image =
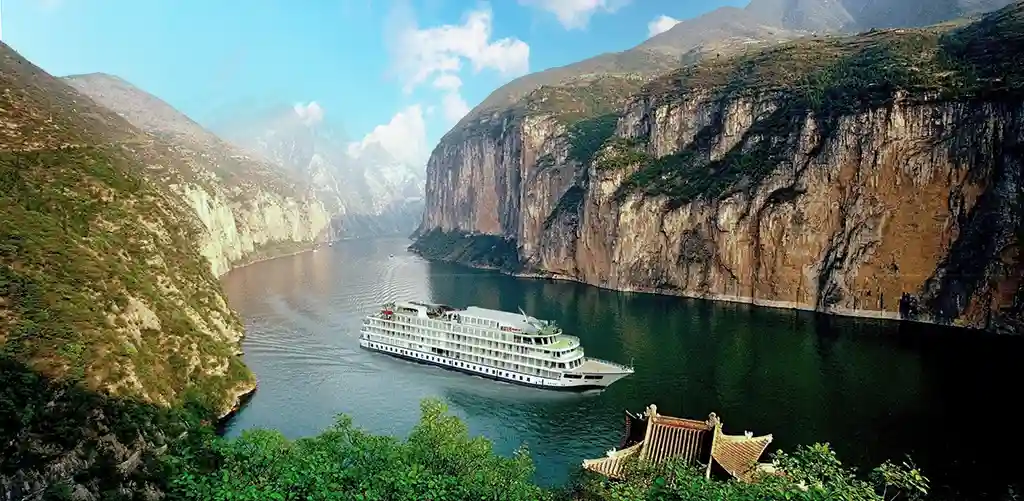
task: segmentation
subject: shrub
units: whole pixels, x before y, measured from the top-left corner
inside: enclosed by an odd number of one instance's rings
[[[263,430],[248,431],[236,440],[210,438],[180,449],[167,460],[174,473],[171,495],[183,500],[390,500],[490,500],[529,501],[551,499],[551,494],[532,484],[533,464],[525,449],[518,450],[511,459],[494,454],[491,442],[483,438],[471,438],[464,422],[447,414],[447,408],[438,400],[425,400],[422,405],[422,417],[406,441],[372,435],[354,427],[348,417],[340,416],[332,427],[319,436],[289,441],[278,432]]]

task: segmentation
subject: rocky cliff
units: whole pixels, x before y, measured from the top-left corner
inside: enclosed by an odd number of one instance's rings
[[[153,499],[160,491],[151,481],[163,467],[157,458],[190,418],[213,419],[226,414],[255,386],[255,379],[241,361],[239,342],[244,332],[239,318],[228,306],[209,262],[198,249],[210,230],[195,211],[198,201],[181,198],[186,183],[212,194],[215,184],[198,169],[192,152],[137,129],[127,121],[29,63],[0,42],[0,374],[0,499]]]
[[[311,248],[315,242],[327,239],[332,214],[304,179],[289,176],[278,166],[247,154],[222,140],[159,99],[114,76],[101,73],[66,77],[64,81],[170,147],[180,162],[166,179],[170,188],[188,203],[205,228],[200,239],[200,251],[209,261],[214,274],[219,276],[236,266],[262,259]]]
[[[428,165],[427,206],[414,248],[427,256],[529,274],[550,275],[622,290],[649,291],[837,313],[920,320],[1019,333],[1024,312],[1021,143],[1024,133],[1021,71],[1013,60],[1024,47],[1021,3],[1017,3],[965,27],[882,30],[851,37],[807,38],[736,57],[708,59],[665,76],[620,100],[621,107],[567,115],[565,106],[525,106],[498,121],[472,120],[451,131],[436,148]],[[551,92],[581,97],[594,89],[584,86],[537,90],[524,101],[549,104]]]

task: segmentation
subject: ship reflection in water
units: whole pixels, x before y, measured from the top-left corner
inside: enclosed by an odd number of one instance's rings
[[[572,283],[520,279],[448,265],[428,263],[405,251],[408,239],[339,242],[330,252],[307,253],[256,264],[230,273],[223,279],[229,300],[246,321],[245,360],[260,377],[260,391],[228,426],[230,435],[252,426],[275,428],[294,438],[320,432],[342,411],[369,432],[405,435],[417,422],[421,398],[442,397],[474,434],[486,435],[503,454],[526,442],[536,462],[539,482],[561,483],[583,459],[601,457],[622,438],[623,410],[640,411],[653,402],[665,415],[699,417],[715,412],[727,419],[728,429],[772,432],[772,449],[828,441],[847,465],[872,466],[909,454],[932,480],[936,495],[957,491],[974,500],[984,493],[1001,496],[1024,465],[1003,453],[1024,448],[1003,385],[1019,380],[1018,365],[1024,354],[1024,339],[947,331],[936,327],[830,317],[722,303],[607,291]],[[588,356],[635,363],[636,372],[595,395],[552,392],[469,376],[376,354],[358,347],[362,319],[388,302],[414,299],[461,306],[470,305],[515,312],[520,307],[535,318],[549,319],[579,338]],[[970,422],[981,411],[984,429],[1001,431],[999,441],[985,440],[972,433],[951,433],[937,424]]]

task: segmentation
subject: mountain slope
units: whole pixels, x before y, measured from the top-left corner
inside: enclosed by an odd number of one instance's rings
[[[211,418],[227,413],[256,383],[238,356],[243,329],[238,317],[229,309],[210,266],[195,246],[203,232],[199,218],[177,195],[158,180],[173,174],[183,163],[173,150],[38,68],[0,42],[0,233],[0,499],[19,499],[30,494],[47,498],[112,499],[125,489],[139,493],[156,488],[146,479],[159,465],[153,462],[172,427],[160,425],[189,402],[200,405],[200,417]],[[96,465],[112,466],[97,474]]]
[[[165,178],[173,190],[189,203],[206,228],[201,247],[203,253],[210,261],[215,274],[223,274],[232,267],[259,259],[309,248],[319,239],[326,239],[331,214],[303,180],[296,180],[277,166],[248,155],[217,137],[159,99],[114,76],[102,74],[67,76],[64,81],[157,139],[160,144],[172,150],[172,155],[180,160],[172,173],[177,179]]]
[[[1017,3],[960,28],[954,23],[923,29],[880,30],[856,36],[806,38],[731,57],[708,58],[644,85],[625,99],[623,110],[599,110],[594,118],[562,120],[563,105],[530,114],[480,135],[450,133],[435,150],[428,166],[427,207],[414,249],[429,257],[500,268],[510,272],[559,277],[622,290],[638,290],[845,314],[937,322],[1016,333],[1024,327],[1024,197],[1020,151],[1024,135],[1024,77],[1016,60],[1024,48],[1024,7]]]
[[[993,11],[1010,4],[1014,0],[911,0],[905,1],[877,0],[752,0],[745,10],[767,23],[788,29],[823,32],[857,32],[878,28],[913,27],[930,25],[961,17]]]
[[[779,41],[798,37],[800,33],[770,26],[741,9],[728,7],[717,9],[699,17],[681,22],[665,33],[660,34],[629,50],[616,53],[608,53],[564,66],[529,74],[511,81],[493,92],[460,122],[457,128],[478,120],[486,114],[501,110],[512,105],[540,87],[557,85],[589,76],[623,76],[627,75],[649,77],[677,67],[685,54],[703,45],[729,39],[771,41]]]

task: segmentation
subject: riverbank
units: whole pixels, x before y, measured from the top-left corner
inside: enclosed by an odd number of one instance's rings
[[[448,259],[431,255],[418,247],[415,241],[406,249],[430,261],[459,265],[474,269],[494,271],[517,278],[571,282],[615,292],[644,294],[750,305],[760,307],[781,310],[809,312],[840,317],[895,321],[923,325],[931,325],[964,329],[974,332],[998,332],[967,325],[938,323],[928,318],[910,318],[894,311],[843,308],[832,308],[824,310],[812,305],[788,301],[780,301],[741,296],[717,294],[691,294],[677,289],[665,288],[613,287],[600,283],[589,282],[573,276],[549,272],[524,272],[511,270],[506,266],[496,266],[485,264],[472,260]]]

